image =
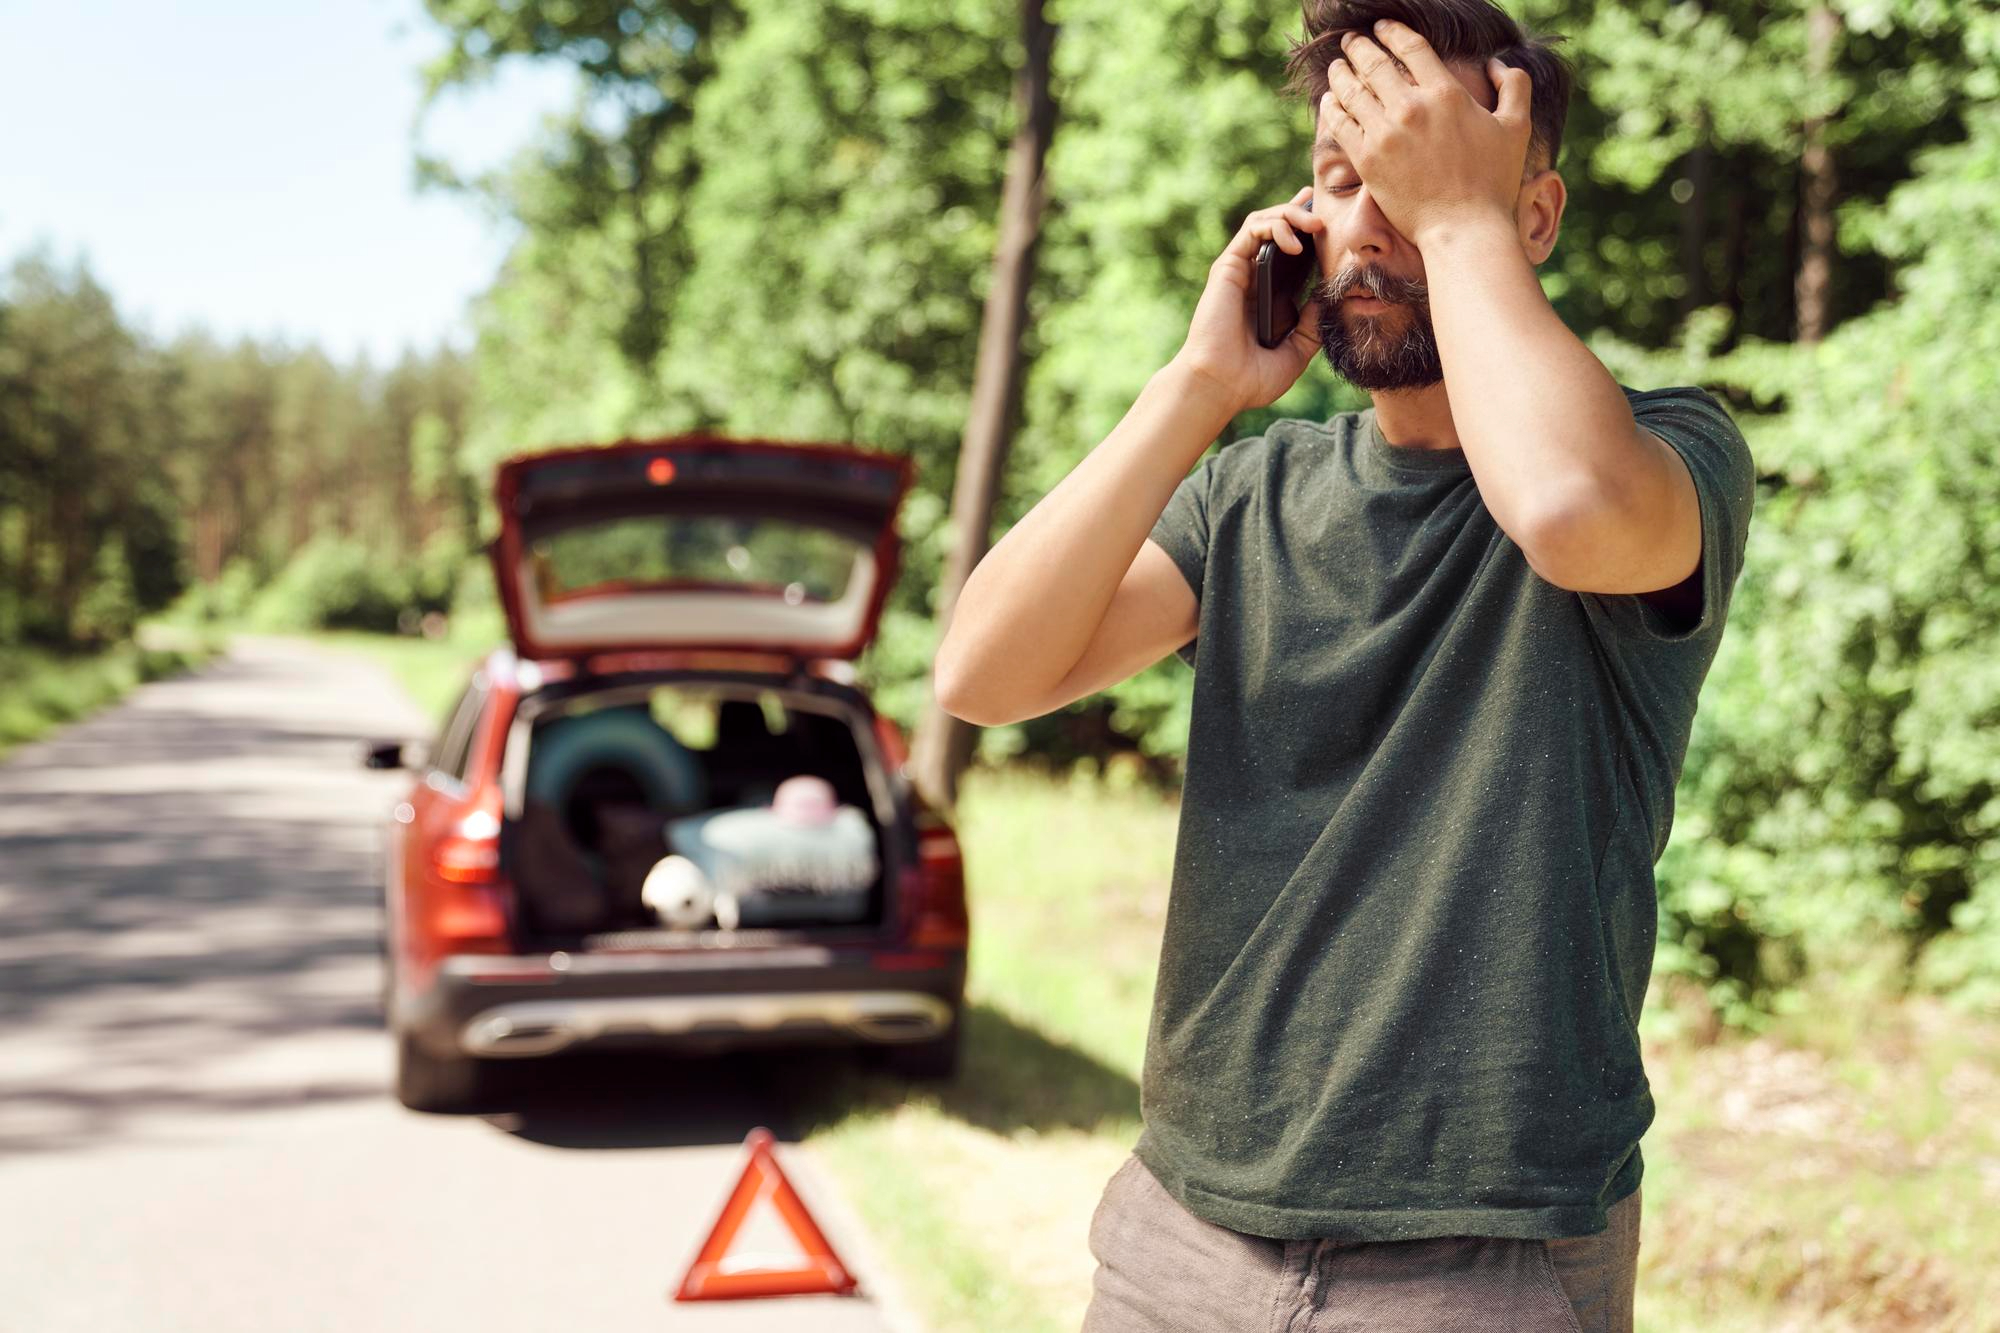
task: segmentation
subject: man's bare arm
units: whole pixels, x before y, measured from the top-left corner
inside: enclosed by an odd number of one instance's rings
[[[962,588],[933,669],[937,699],[947,713],[978,725],[999,725],[1043,714],[1140,670],[1193,636],[1195,599],[1178,567],[1155,547],[1156,560],[1141,560],[1142,546],[1179,482],[1228,421],[1232,411],[1212,387],[1172,362],[1153,376],[1118,426],[992,547]],[[1071,691],[1071,681],[1087,656],[1098,656],[1098,670],[1076,676],[1102,675],[1105,661],[1130,668],[1089,689]],[[1089,651],[1115,606],[1121,613],[1108,628],[1119,642],[1109,653]]]
[[[1142,557],[1142,546],[1180,481],[1235,413],[1274,401],[1293,384],[1318,349],[1317,306],[1308,302],[1292,335],[1275,349],[1258,346],[1251,327],[1250,300],[1254,252],[1268,238],[1295,255],[1323,225],[1304,205],[1309,186],[1289,202],[1251,213],[1212,266],[1182,349],[1148,383],[1115,429],[987,553],[962,588],[934,665],[935,694],[946,713],[983,726],[1032,718],[1123,679],[1193,637],[1194,597],[1178,570],[1157,547]]]

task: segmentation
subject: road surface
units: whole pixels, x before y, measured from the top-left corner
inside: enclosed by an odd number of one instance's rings
[[[0,1333],[457,1330],[811,1330],[832,1333],[915,1329],[892,1278],[790,1126],[781,1087],[794,1068],[778,1061],[571,1060],[535,1072],[496,1114],[447,1118],[405,1112],[388,1093],[390,1049],[377,1012],[381,820],[408,777],[359,767],[362,737],[428,734],[431,724],[374,664],[293,640],[244,638],[226,658],[193,675],[143,686],[122,703],[0,763]],[[760,1123],[777,1133],[780,1158],[865,1294],[677,1304],[668,1299],[741,1168],[743,1135]],[[783,1236],[761,1213],[745,1238],[775,1250]]]

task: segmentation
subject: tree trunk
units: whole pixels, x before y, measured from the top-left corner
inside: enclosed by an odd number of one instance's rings
[[[42,594],[41,550],[44,504],[42,497],[30,491],[24,495],[20,508],[22,518],[16,565],[19,571],[16,590],[20,599],[19,606],[23,617]]]
[[[1832,155],[1826,144],[1826,116],[1813,116],[1805,122],[1800,178],[1801,257],[1796,279],[1796,341],[1813,344],[1824,336],[1829,327],[1831,273],[1835,247],[1834,230],[1835,171]],[[1809,81],[1816,87],[1826,79],[1831,67],[1834,48],[1840,32],[1839,15],[1821,3],[1809,12],[1807,23]]]
[[[1057,117],[1050,84],[1050,62],[1056,31],[1044,18],[1042,0],[1021,0],[1021,25],[1026,57],[1014,91],[1020,119],[1008,160],[992,281],[984,310],[969,413],[954,481],[951,518],[955,540],[938,592],[937,623],[941,630],[949,627],[959,591],[989,547],[992,516],[1012,432],[1023,369],[1021,342],[1045,196],[1043,167]],[[939,709],[933,694],[912,746],[913,779],[923,798],[942,810],[955,808],[958,780],[974,753],[975,728]]]
[[[1706,243],[1706,225],[1711,194],[1713,149],[1708,138],[1708,116],[1705,108],[1699,115],[1700,137],[1687,156],[1684,174],[1692,189],[1682,207],[1680,257],[1683,285],[1678,312],[1683,321],[1696,309],[1707,304]]]
[[[1743,286],[1748,256],[1748,223],[1753,190],[1747,184],[1749,155],[1743,149],[1731,154],[1728,218],[1724,239],[1725,261],[1725,283],[1722,296],[1731,314],[1729,332],[1718,351],[1725,353],[1735,347],[1742,336],[1745,304]]]

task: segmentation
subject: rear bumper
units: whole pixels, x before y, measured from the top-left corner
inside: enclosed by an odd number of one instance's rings
[[[453,957],[444,961],[429,992],[399,1001],[398,1024],[438,1055],[466,1054],[497,1058],[541,1056],[590,1045],[639,1045],[707,1051],[779,1044],[891,1044],[941,1036],[954,1022],[963,997],[963,953],[894,953],[802,947],[754,950],[701,949],[682,953],[539,955],[519,957]]]

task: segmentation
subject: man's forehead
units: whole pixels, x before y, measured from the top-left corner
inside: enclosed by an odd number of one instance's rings
[[[1314,161],[1329,161],[1346,162],[1346,156],[1336,140],[1323,130],[1313,144],[1312,155]]]

